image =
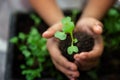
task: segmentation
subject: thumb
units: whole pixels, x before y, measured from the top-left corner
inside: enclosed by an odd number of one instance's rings
[[[93,31],[94,33],[99,35],[102,34],[103,30],[103,28],[102,30],[103,25],[96,24],[93,28]]]
[[[49,28],[47,28],[49,29],[45,31],[42,35],[42,37],[46,38],[50,38],[53,37],[56,31],[61,30],[62,26],[62,23],[61,22],[54,25]]]

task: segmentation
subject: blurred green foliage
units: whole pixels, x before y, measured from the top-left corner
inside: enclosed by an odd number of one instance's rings
[[[104,29],[103,36],[105,43],[105,49],[112,50],[116,50],[120,48],[120,35],[119,37],[120,31],[120,11],[116,8],[111,8],[103,19],[102,21],[104,25],[103,31]]]
[[[46,39],[42,37],[37,28],[41,22],[41,19],[37,16],[35,15],[37,14],[30,14],[30,18],[34,21],[35,24],[32,26],[31,27],[31,28],[28,34],[22,33],[24,32],[20,32],[19,31],[18,36],[12,37],[10,40],[10,42],[16,45],[17,45],[18,48],[24,56],[25,60],[25,64],[21,64],[20,67],[22,69],[22,73],[20,74],[25,75],[26,79],[27,80],[33,80],[37,78],[41,78],[43,77],[42,72],[43,74],[44,72],[46,68],[51,68],[47,71],[49,72],[46,72],[45,73],[48,73],[50,76],[48,76],[52,78],[56,77],[57,79],[58,80],[62,80],[62,78],[58,72],[56,71],[55,70],[52,62],[49,55],[48,51],[46,47]]]
[[[19,34],[17,37],[13,37],[10,41],[15,44],[18,45],[19,50],[21,51],[25,58],[25,64],[23,64],[19,67],[22,69],[22,74],[25,75],[27,80],[32,80],[37,77],[41,77],[41,73],[43,70],[44,69],[43,64],[45,62],[46,58],[45,58],[48,54],[48,52],[46,48],[46,39],[42,38],[41,36],[35,27],[32,27],[29,33],[30,34],[25,34],[21,32]],[[20,45],[19,43],[18,41],[20,41]],[[35,67],[37,68],[34,68]]]

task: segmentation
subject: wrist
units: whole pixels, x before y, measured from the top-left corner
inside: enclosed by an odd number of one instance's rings
[[[80,18],[82,19],[83,18],[92,18],[100,21],[102,18],[103,17],[93,14],[82,14]]]
[[[50,20],[49,19],[48,25],[50,26],[54,26],[56,24],[60,24],[62,19],[65,17],[63,16],[59,17],[55,17]]]

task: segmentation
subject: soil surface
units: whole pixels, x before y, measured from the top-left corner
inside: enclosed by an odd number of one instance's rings
[[[81,32],[76,32],[72,35],[74,35],[74,37],[78,39],[78,42],[74,44],[74,45],[78,47],[79,51],[78,53],[83,52],[87,52],[93,49],[94,43],[94,38],[91,36],[85,33]],[[73,53],[72,55],[69,55],[67,52],[67,47],[70,46],[71,42],[71,40],[70,35],[68,35],[66,40],[64,40],[60,41],[59,46],[60,49],[62,54],[63,55],[70,61],[74,61],[73,56],[75,56],[73,55],[77,53]]]

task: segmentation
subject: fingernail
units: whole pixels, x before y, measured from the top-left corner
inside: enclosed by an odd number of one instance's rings
[[[42,34],[43,35],[41,36],[46,38],[46,35],[50,34],[48,33],[50,32],[46,31]]]
[[[50,32],[46,31],[42,34],[48,34]]]
[[[95,33],[100,34],[102,33],[102,26],[101,26],[97,24],[96,25],[96,26],[94,30],[95,30]]]
[[[101,26],[97,24],[96,27],[97,30],[101,30]]]

